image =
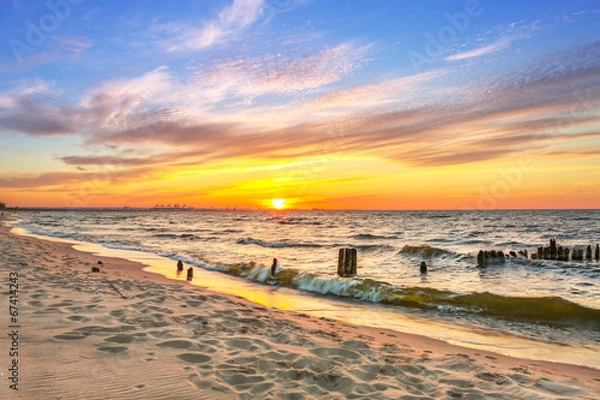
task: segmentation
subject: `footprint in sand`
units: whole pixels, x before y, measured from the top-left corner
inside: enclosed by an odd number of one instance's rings
[[[225,343],[225,347],[228,348],[238,348],[250,351],[253,351],[258,349],[258,347],[251,342],[251,341],[243,339],[230,339],[232,340],[227,340]]]
[[[114,310],[109,312],[109,315],[116,318],[122,317],[125,313],[126,311],[121,309],[119,310]]]
[[[364,342],[353,340],[349,340],[351,341],[346,341],[341,343],[341,346],[348,349],[369,349],[370,347],[366,344]]]
[[[80,340],[85,338],[90,335],[89,334],[84,332],[67,332],[65,333],[53,336],[54,339],[61,340]]]
[[[106,338],[105,341],[118,343],[121,344],[128,344],[147,336],[147,334],[145,333],[139,333],[135,334],[120,334]]]
[[[171,340],[163,342],[157,344],[157,346],[162,347],[167,347],[181,349],[188,349],[197,344],[193,341],[181,339],[177,339],[175,340]]]
[[[178,358],[186,362],[196,364],[201,364],[206,363],[212,360],[212,358],[211,357],[201,353],[191,352],[187,352],[189,353],[184,353],[177,355],[177,359]]]
[[[97,348],[97,350],[114,354],[122,353],[128,350],[128,347],[124,346],[102,346]]]
[[[336,348],[317,348],[310,351],[317,356],[325,357],[340,358],[344,361],[349,359],[354,360],[361,358],[361,354],[348,350]]]
[[[68,320],[76,322],[86,322],[90,321],[90,319],[84,316],[78,315],[74,315],[66,318]]]

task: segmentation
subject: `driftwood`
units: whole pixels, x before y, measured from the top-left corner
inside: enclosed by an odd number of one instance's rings
[[[111,282],[109,282],[109,286],[115,290],[123,299],[127,299],[127,297],[122,294]]]

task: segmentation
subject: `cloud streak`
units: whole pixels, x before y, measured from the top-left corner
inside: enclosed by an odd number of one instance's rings
[[[459,53],[449,56],[444,59],[447,61],[457,61],[475,58],[480,57],[487,55],[492,54],[505,49],[509,47],[513,39],[507,37],[503,37],[495,42],[488,45],[479,48],[464,52]]]
[[[190,26],[180,26],[171,29],[174,34],[169,40],[162,43],[168,52],[177,52],[204,49],[231,38],[238,34],[257,21],[263,12],[264,4],[264,0],[234,0],[232,4],[221,11],[216,18],[203,24],[202,28],[197,28]]]

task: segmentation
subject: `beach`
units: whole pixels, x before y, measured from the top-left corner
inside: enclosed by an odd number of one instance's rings
[[[122,259],[103,257],[75,250],[68,244],[15,235],[4,226],[0,230],[1,266],[4,277],[3,301],[5,310],[0,318],[3,374],[0,397],[19,399],[156,399],[227,398],[238,399],[271,398],[275,399],[414,398],[596,399],[600,397],[600,371],[592,368],[514,358],[484,351],[459,347],[426,337],[377,328],[357,326],[263,306],[235,296],[221,294],[143,271],[143,265]],[[8,328],[13,322],[9,313],[9,276],[14,277],[18,275],[18,328]],[[18,367],[18,391],[12,388],[10,367],[16,358]],[[19,354],[8,355],[16,343]],[[100,272],[91,272],[92,267],[100,268]],[[10,336],[17,329],[17,338]]]

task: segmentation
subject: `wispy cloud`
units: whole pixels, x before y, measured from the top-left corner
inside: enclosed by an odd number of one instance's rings
[[[371,47],[369,44],[361,45],[355,42],[345,42],[340,44],[304,54],[296,54],[292,56],[284,54],[273,54],[257,57],[218,61],[213,65],[198,70],[195,75],[194,83],[212,92],[225,93],[230,95],[254,98],[268,93],[282,95],[289,95],[321,87],[340,80],[361,67],[366,61],[367,55]]]
[[[238,157],[272,158],[303,157],[324,153],[375,156],[408,165],[437,166],[488,160],[532,149],[541,150],[564,142],[586,137],[595,138],[594,122],[598,117],[589,111],[600,104],[600,93],[596,91],[583,92],[583,98],[577,97],[581,89],[594,88],[600,83],[600,43],[591,43],[577,49],[546,56],[530,64],[482,83],[453,87],[443,86],[438,78],[449,72],[443,70],[337,90],[329,85],[350,74],[353,68],[343,67],[346,63],[360,65],[362,57],[350,55],[357,46],[347,43],[325,49],[303,59],[270,67],[268,62],[258,63],[253,71],[250,61],[229,65],[220,76],[218,70],[209,70],[216,75],[199,74],[187,92],[176,93],[177,86],[168,69],[161,67],[133,79],[105,82],[89,92],[80,102],[71,103],[54,94],[52,86],[40,81],[32,81],[0,96],[0,128],[33,136],[79,134],[89,149],[123,148],[136,147],[137,153],[126,156],[104,155],[61,155],[60,160],[70,167],[85,167],[119,163],[124,169],[169,167],[200,164],[216,159],[223,160]],[[259,113],[255,104],[241,102],[222,115],[217,111],[225,102],[249,95],[253,101],[259,94],[268,94],[284,104],[264,104],[265,115],[253,120],[246,117]],[[304,90],[308,99],[304,104],[286,96]],[[343,66],[334,74],[322,77],[320,73],[339,64]],[[223,83],[224,77],[231,77],[236,86]],[[570,125],[569,131],[554,128]],[[323,114],[325,118],[308,118]]]
[[[221,11],[216,18],[207,22],[200,28],[192,26],[173,26],[169,29],[173,35],[166,41],[161,44],[170,52],[192,50],[198,50],[206,48],[230,38],[243,31],[249,26],[256,22],[262,14],[264,6],[264,0],[234,0],[232,4]]]
[[[49,44],[49,46],[62,53],[69,53],[76,54],[81,53],[87,50],[93,46],[93,42],[89,38],[83,37],[72,37],[58,36],[52,38]]]
[[[459,53],[449,56],[444,59],[447,61],[456,61],[474,58],[479,57],[497,52],[505,49],[509,47],[511,43],[514,39],[509,37],[504,37],[488,45],[464,52]]]

